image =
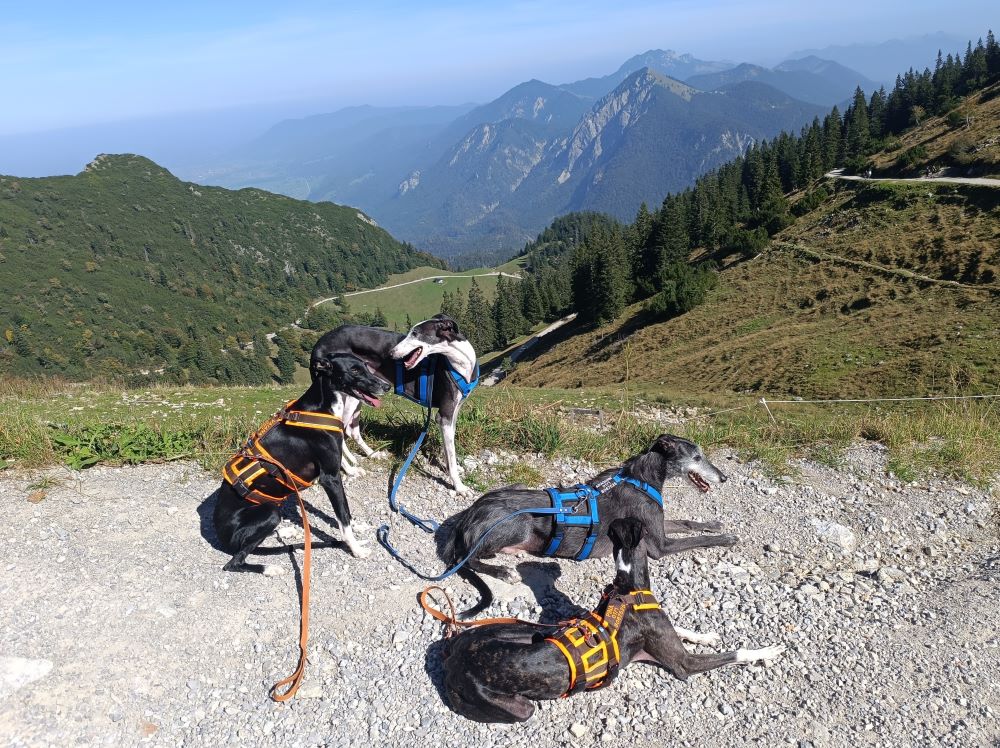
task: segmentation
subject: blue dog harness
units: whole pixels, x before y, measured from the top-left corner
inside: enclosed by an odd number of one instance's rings
[[[631,477],[623,477],[619,472],[602,483],[599,488],[585,484],[579,484],[568,490],[553,487],[545,489],[552,503],[554,522],[553,536],[543,554],[547,557],[555,556],[561,545],[567,528],[574,527],[585,528],[587,535],[581,548],[576,556],[576,560],[586,560],[592,552],[597,538],[600,522],[598,504],[598,499],[602,493],[621,483],[628,483],[642,491],[658,505],[662,508],[663,504],[662,496],[659,491],[647,483]],[[586,512],[580,510],[586,500]],[[565,505],[574,502],[572,506]]]
[[[444,359],[446,370],[460,391],[462,399],[467,398],[478,384],[480,376],[478,361],[475,366],[472,380],[468,381],[457,371],[449,360],[441,354],[434,354],[425,358],[419,366],[415,396],[405,392],[405,368],[402,360],[396,360],[395,393],[400,395],[425,408],[431,407],[431,403],[433,384],[433,372],[436,368],[440,359]]]

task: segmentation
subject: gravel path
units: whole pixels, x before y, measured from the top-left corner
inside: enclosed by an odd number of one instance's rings
[[[295,666],[298,600],[293,561],[285,551],[266,559],[285,573],[274,577],[222,573],[226,556],[205,540],[205,502],[218,480],[189,463],[52,472],[43,499],[35,491],[40,475],[0,474],[7,519],[0,556],[0,743],[11,746],[129,745],[182,746],[564,746],[763,745],[822,746],[999,745],[1000,732],[1000,636],[996,623],[1000,565],[987,560],[1000,554],[994,500],[983,490],[937,480],[904,486],[886,476],[883,450],[858,444],[837,469],[801,462],[795,481],[776,484],[723,450],[712,457],[733,479],[705,496],[688,487],[666,489],[670,516],[720,519],[743,540],[737,547],[684,554],[653,563],[653,587],[670,615],[685,628],[719,631],[729,647],[786,643],[787,653],[769,666],[719,670],[680,682],[654,667],[634,664],[603,692],[543,704],[526,725],[482,726],[451,713],[438,693],[441,627],[420,613],[414,599],[423,584],[390,560],[373,541],[373,528],[386,519],[384,464],[347,485],[355,513],[374,551],[369,559],[355,559],[338,546],[314,552],[311,659],[299,698],[284,706],[270,702],[266,689]],[[490,614],[511,613],[551,621],[595,602],[612,572],[608,558],[580,565],[512,558],[531,585],[504,586]],[[467,504],[418,471],[411,471],[402,493],[411,508],[440,517]],[[430,537],[397,522],[395,537],[407,553],[436,570]],[[523,456],[551,481],[573,481],[592,473],[592,466]],[[506,457],[484,454],[466,466],[490,484]],[[294,523],[282,523],[286,537],[302,536]],[[456,581],[457,596],[471,602],[471,591]],[[323,495],[309,495],[322,513],[328,509]],[[313,525],[328,531],[331,521],[319,515]]]

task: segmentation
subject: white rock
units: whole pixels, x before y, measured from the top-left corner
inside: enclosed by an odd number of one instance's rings
[[[0,657],[0,698],[3,698],[17,691],[26,685],[42,678],[52,670],[53,665],[52,661],[45,659],[32,659],[17,657]]]
[[[273,565],[269,564],[264,567],[263,574],[265,576],[271,577],[283,575],[285,572],[285,567],[280,565]]]
[[[323,692],[321,686],[317,685],[303,687],[297,692],[296,697],[300,699],[318,699],[323,697]]]
[[[813,519],[812,522],[820,539],[838,547],[845,553],[852,553],[856,547],[857,542],[855,534],[849,527],[832,521]]]
[[[287,543],[301,537],[300,529],[295,526],[290,524],[282,524],[277,529],[278,536],[281,541]]]
[[[585,724],[579,722],[571,724],[569,731],[574,737],[579,738],[586,734],[588,728]]]

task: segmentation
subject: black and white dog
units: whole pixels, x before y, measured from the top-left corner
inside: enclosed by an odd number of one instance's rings
[[[455,428],[460,408],[465,396],[454,376],[460,377],[466,385],[474,383],[478,374],[476,353],[453,319],[441,314],[415,324],[406,336],[379,328],[351,325],[343,325],[323,335],[314,346],[311,357],[314,362],[335,352],[351,352],[367,363],[371,371],[402,390],[401,394],[420,402],[420,385],[423,374],[418,367],[429,355],[440,354],[433,372],[433,389],[427,395],[431,406],[437,410],[437,418],[441,429],[446,463],[452,485],[457,492],[469,491],[461,479],[455,445]],[[350,398],[345,406],[345,422],[348,434],[368,457],[376,453],[364,440],[359,427],[360,401]],[[345,445],[344,472],[351,476],[356,470],[349,463],[356,462]],[[401,360],[403,381],[397,384],[398,364]]]
[[[681,640],[709,646],[719,645],[721,638],[715,633],[698,633],[674,626],[651,593],[643,522],[631,518],[615,520],[607,530],[618,571],[593,614],[560,630],[542,633],[538,627],[520,623],[488,624],[466,631],[449,641],[444,667],[444,685],[452,709],[469,719],[481,722],[515,722],[528,720],[536,709],[532,701],[554,699],[573,693],[609,685],[630,662],[651,662],[664,668],[681,681],[694,674],[729,665],[742,665],[776,659],[785,649],[784,645],[700,655],[687,651]]]
[[[344,540],[354,556],[367,557],[371,551],[359,544],[352,531],[350,511],[340,475],[342,432],[338,427],[343,418],[346,400],[358,398],[376,407],[389,386],[369,372],[363,361],[352,355],[341,353],[315,358],[311,366],[312,383],[305,393],[281,412],[294,414],[290,420],[274,419],[250,451],[265,453],[293,473],[290,477],[280,471],[270,472],[273,462],[234,457],[226,467],[234,482],[251,490],[246,499],[229,480],[224,479],[218,491],[214,515],[215,531],[222,545],[234,556],[223,568],[228,571],[264,573],[264,565],[246,563],[246,559],[280,523],[280,503],[294,492],[289,482],[301,488],[318,480],[330,500]],[[308,426],[311,415],[316,423]]]
[[[500,524],[486,538],[473,557],[458,571],[458,575],[474,586],[481,596],[480,602],[462,614],[464,618],[476,615],[492,603],[492,592],[479,573],[510,581],[512,573],[504,567],[482,563],[497,554],[523,551],[538,556],[595,558],[609,555],[613,547],[607,530],[616,518],[631,517],[639,519],[645,527],[647,547],[652,558],[695,548],[733,545],[739,540],[733,535],[700,535],[673,539],[669,534],[691,531],[717,532],[722,529],[718,522],[702,523],[686,520],[664,521],[664,507],[636,484],[647,486],[660,493],[666,479],[685,476],[701,491],[708,492],[711,484],[726,482],[726,476],[705,457],[698,445],[677,436],[665,434],[659,436],[645,452],[628,460],[622,466],[604,471],[585,485],[601,492],[597,498],[598,522],[591,527],[567,527],[564,540],[554,550],[552,540],[557,527],[552,515],[524,513]],[[486,493],[466,509],[444,522],[437,535],[439,557],[450,568],[466,556],[488,528],[516,511],[549,506],[552,500],[546,491],[517,486],[509,486]],[[590,531],[596,534],[589,551],[583,553]],[[602,489],[614,476],[624,479],[611,487]]]

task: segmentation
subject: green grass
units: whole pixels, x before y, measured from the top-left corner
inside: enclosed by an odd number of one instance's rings
[[[81,469],[94,464],[126,464],[187,458],[216,470],[260,422],[301,391],[297,388],[156,388],[136,391],[76,385],[7,381],[0,391],[0,459],[27,469],[60,463]],[[859,440],[877,440],[890,448],[890,470],[903,480],[929,474],[961,478],[984,486],[996,473],[1000,458],[1000,402],[980,401],[831,406],[808,404],[772,405],[776,423],[751,399],[711,400],[704,414],[723,406],[743,409],[696,419],[668,429],[708,447],[730,446],[746,458],[758,459],[774,475],[788,474],[792,457],[811,457],[826,465],[838,466],[844,449]],[[461,413],[459,448],[464,456],[485,449],[581,458],[604,464],[621,460],[648,447],[660,428],[623,408],[624,401],[643,407],[650,402],[620,389],[566,391],[501,387],[479,389]],[[423,425],[420,410],[399,398],[390,398],[381,410],[365,409],[366,433],[371,442],[401,457]],[[538,484],[542,477],[521,462],[500,468],[502,481]],[[576,419],[570,408],[597,408],[604,412],[604,430]],[[427,450],[440,448],[439,434],[432,430]],[[470,482],[481,490],[489,487],[473,473]]]
[[[352,313],[373,313],[380,308],[390,327],[405,330],[407,314],[413,323],[439,313],[444,292],[453,293],[460,291],[467,297],[474,278],[460,276],[479,275],[494,272],[521,274],[523,259],[511,261],[495,268],[480,268],[458,272],[443,271],[435,268],[424,267],[391,276],[383,285],[388,286],[420,279],[426,280],[397,288],[391,288],[350,296],[345,299]],[[498,277],[484,275],[474,279],[482,289],[487,301],[493,302]],[[431,278],[444,275],[443,283],[435,283]]]

